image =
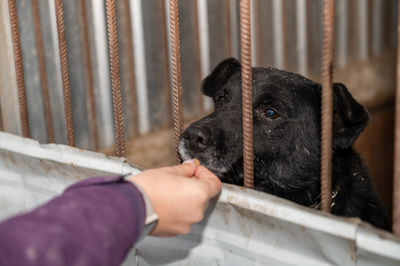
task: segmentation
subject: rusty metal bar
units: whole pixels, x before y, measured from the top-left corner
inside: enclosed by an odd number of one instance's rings
[[[174,119],[175,140],[176,148],[176,161],[178,165],[181,161],[178,152],[178,146],[179,138],[183,130],[183,121],[182,98],[181,66],[180,51],[179,17],[178,0],[169,0],[169,23],[170,29],[171,51],[172,78],[173,82],[173,97],[174,109],[173,107]]]
[[[393,219],[393,232],[395,235],[400,237],[400,42],[398,41],[397,46],[397,85],[396,89],[395,120],[395,136],[394,159],[394,166],[393,189],[393,211],[392,215]],[[400,39],[400,3],[398,6],[398,21],[397,30],[398,40]]]
[[[200,85],[201,82],[203,77],[204,76],[202,75],[207,73],[202,73],[203,65],[203,61],[201,55],[200,29],[199,22],[198,5],[198,1],[200,0],[196,0],[194,3],[194,11],[195,31],[196,31],[195,38],[195,42],[196,46],[195,49],[196,53],[195,55],[197,66],[197,78]],[[201,106],[201,111],[203,112],[205,111],[204,100],[203,95],[199,89],[198,92],[199,105]]]
[[[106,3],[107,27],[108,37],[109,52],[110,62],[110,66],[112,89],[113,104],[114,120],[114,126],[116,137],[116,146],[117,156],[124,157],[126,152],[125,147],[124,129],[123,122],[122,105],[122,101],[120,83],[119,62],[117,40],[116,16],[115,7],[115,0],[107,0]]]
[[[321,125],[321,199],[321,209],[325,212],[330,212],[331,199],[332,157],[332,118],[333,98],[332,77],[333,65],[334,31],[334,0],[324,0],[323,21],[323,36],[322,59],[322,96],[321,102],[322,106]]]
[[[61,71],[63,84],[64,110],[65,110],[66,125],[68,144],[71,146],[75,146],[74,132],[72,112],[71,97],[69,79],[68,73],[67,50],[64,32],[64,28],[63,7],[62,0],[55,0],[55,9],[56,15],[58,36],[61,67]]]
[[[161,6],[162,15],[161,13],[162,29],[162,37],[163,47],[165,58],[165,62],[164,66],[165,70],[165,82],[167,85],[167,103],[169,118],[169,125],[172,125],[173,121],[172,108],[172,102],[171,87],[170,89],[171,83],[170,73],[169,56],[169,52],[167,30],[167,18],[166,16],[167,8],[164,0],[161,1],[162,8]]]
[[[16,4],[16,0],[9,0],[8,3],[10,19],[11,30],[13,46],[15,66],[16,76],[17,81],[18,95],[20,115],[21,122],[22,134],[25,137],[30,137],[29,122],[27,106],[26,95],[23,66],[20,39],[18,23],[18,17]]]
[[[87,79],[87,83],[86,106],[88,113],[88,117],[90,128],[90,134],[93,140],[95,150],[99,149],[99,139],[97,125],[96,105],[94,89],[92,69],[92,63],[91,58],[89,38],[88,23],[86,5],[86,0],[81,0],[77,2],[79,2],[80,6],[80,12],[82,27],[81,41],[82,41],[84,49],[84,58],[86,70]]]
[[[36,43],[37,52],[38,58],[39,70],[40,78],[44,108],[44,115],[46,123],[47,134],[47,138],[48,142],[53,143],[55,142],[54,131],[51,108],[50,103],[48,82],[47,81],[47,75],[46,66],[42,36],[40,24],[40,20],[39,5],[38,0],[32,0],[32,11]]]
[[[254,177],[253,154],[253,125],[252,90],[252,67],[251,34],[251,16],[250,12],[251,8],[251,4],[250,0],[240,0],[240,22],[241,44],[241,60],[242,66],[241,70],[242,80],[242,116],[243,138],[243,149],[244,171],[244,186],[248,188],[254,188]]]
[[[136,77],[135,72],[134,55],[133,51],[134,47],[133,44],[132,29],[131,20],[132,22],[131,14],[130,1],[128,0],[122,1],[122,2],[126,25],[125,26],[126,49],[127,54],[126,54],[128,62],[128,76],[130,92],[130,101],[132,105],[131,108],[132,114],[133,132],[134,136],[139,135],[139,126],[137,98]],[[164,1],[161,2],[164,3]]]

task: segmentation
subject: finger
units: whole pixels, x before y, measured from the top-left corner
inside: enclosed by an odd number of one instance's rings
[[[195,163],[184,163],[184,164],[173,166],[167,167],[164,169],[172,174],[174,174],[187,177],[193,177],[195,174],[198,167]]]
[[[209,198],[211,198],[215,196],[220,192],[222,187],[222,183],[218,177],[206,168],[202,166],[199,166],[195,174],[195,177],[199,179],[200,182],[204,184],[208,192],[209,196]]]
[[[215,174],[205,167],[200,165],[201,166],[198,166],[195,173],[195,177],[201,179],[201,178],[205,178],[209,177],[218,178]]]

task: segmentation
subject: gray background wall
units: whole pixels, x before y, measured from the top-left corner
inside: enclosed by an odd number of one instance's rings
[[[125,130],[128,138],[171,125],[171,104],[168,37],[167,0],[116,0],[117,7],[121,76],[124,107]],[[258,66],[273,66],[300,73],[319,80],[321,64],[322,1],[310,0],[253,0],[253,33],[253,65]],[[199,94],[200,81],[219,61],[231,56],[239,57],[239,17],[238,0],[180,0],[180,15],[184,112],[186,120],[198,116],[211,108],[210,102]],[[336,0],[336,30],[335,61],[337,69],[342,69],[355,62],[365,62],[394,49],[396,44],[396,20],[397,0],[360,0],[354,1]],[[101,148],[113,145],[112,108],[104,1],[86,0],[90,40],[90,53],[97,111],[96,115]],[[82,42],[82,25],[79,0],[63,1],[65,18],[69,71],[72,97],[74,125],[77,147],[93,149],[94,145],[88,122],[87,101],[87,76],[84,59],[85,51]],[[47,142],[46,126],[44,112],[31,5],[31,0],[18,0],[17,4],[23,56],[31,135],[41,142]],[[57,143],[66,143],[65,122],[54,6],[54,0],[39,0],[41,31],[43,36],[47,77],[50,91],[51,111]],[[0,68],[0,128],[5,131],[21,135],[15,77],[7,1],[0,1],[0,54],[2,61]],[[134,56],[134,70],[130,66],[128,59],[129,48]],[[127,27],[132,29],[131,40],[133,47],[129,47]],[[132,92],[136,95],[137,102],[132,102]],[[127,1],[131,8],[126,12]]]

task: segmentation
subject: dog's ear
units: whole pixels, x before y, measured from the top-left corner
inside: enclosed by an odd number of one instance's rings
[[[344,85],[340,83],[334,83],[333,86],[334,97],[333,116],[333,148],[340,148],[342,149],[351,147],[354,142],[367,125],[369,119],[369,115],[365,108],[356,101],[352,96]]]
[[[230,77],[238,71],[240,71],[241,65],[237,59],[233,58],[230,58],[225,60],[218,64],[212,72],[202,81],[201,88],[202,93],[207,96],[212,97],[214,96],[216,91],[220,88],[228,81]]]

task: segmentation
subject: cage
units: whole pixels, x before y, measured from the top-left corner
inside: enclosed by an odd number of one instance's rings
[[[2,86],[0,91],[1,129],[45,142],[54,142],[121,156],[125,154],[124,135],[132,138],[131,146],[149,142],[157,136],[156,144],[131,148],[133,161],[147,167],[171,161],[173,148],[171,130],[165,129],[175,121],[176,139],[183,128],[182,107],[187,122],[210,110],[211,102],[198,93],[200,81],[221,58],[247,54],[247,67],[271,64],[277,67],[298,72],[318,80],[325,66],[321,64],[322,34],[333,27],[333,20],[323,29],[323,3],[285,0],[261,1],[247,1],[179,1],[179,11],[176,1],[164,1],[107,1],[107,7],[98,1],[11,1],[0,3],[1,14],[0,35],[5,41],[0,48],[1,57],[6,59],[0,71]],[[225,184],[218,201],[212,204],[203,222],[195,226],[188,235],[168,240],[149,238],[139,244],[127,258],[126,264],[205,265],[222,264],[231,265],[294,264],[397,265],[399,245],[397,237],[371,227],[357,219],[346,219],[314,211],[273,196]],[[387,205],[391,207],[392,132],[394,91],[397,1],[359,1],[350,3],[337,0],[336,5],[336,43],[325,49],[337,51],[335,76],[353,88],[352,92],[370,111],[373,123],[356,145],[367,159],[378,191]],[[41,145],[34,141],[0,132],[3,176],[0,202],[5,216],[29,209],[59,193],[69,184],[84,177],[107,173],[118,174],[130,172],[137,173],[140,169],[117,159],[56,144]],[[170,146],[169,151],[156,154],[142,150],[156,150],[162,146]],[[172,98],[169,87],[183,88],[185,93],[176,89]],[[247,7],[247,22],[241,21],[242,13]],[[240,36],[248,36],[239,47]],[[110,148],[115,135],[116,148]],[[251,181],[251,166],[246,175]],[[182,76],[177,72],[182,62]],[[273,49],[265,49],[270,43]],[[170,70],[178,76],[168,74]]]

